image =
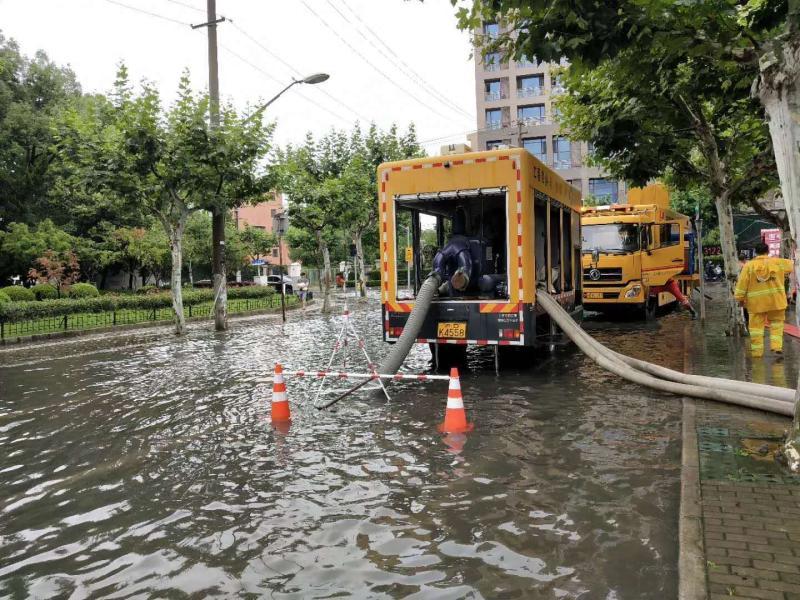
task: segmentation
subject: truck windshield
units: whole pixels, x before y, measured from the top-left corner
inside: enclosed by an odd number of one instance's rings
[[[640,249],[640,225],[633,223],[614,223],[610,224],[603,224],[582,226],[582,252],[589,252],[597,250],[602,252],[625,253],[636,251]]]

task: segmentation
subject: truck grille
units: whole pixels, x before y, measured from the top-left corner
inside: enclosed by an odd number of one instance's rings
[[[616,267],[614,268],[585,268],[583,271],[584,282],[589,284],[613,281],[621,281],[622,277],[622,267]],[[589,275],[594,271],[599,271],[599,277],[593,278]]]

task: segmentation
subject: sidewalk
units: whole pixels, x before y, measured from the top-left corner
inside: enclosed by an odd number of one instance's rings
[[[774,454],[790,421],[783,417],[711,402],[686,400],[684,404],[684,456],[681,521],[682,598],[800,600],[800,478],[788,474],[774,463]]]

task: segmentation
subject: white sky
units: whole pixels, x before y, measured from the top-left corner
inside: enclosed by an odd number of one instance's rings
[[[294,76],[326,71],[332,77],[322,85],[296,85],[270,107],[266,115],[277,120],[276,143],[300,142],[308,129],[320,134],[333,126],[348,129],[358,119],[364,127],[371,119],[384,128],[396,121],[402,130],[412,121],[416,124],[419,138],[429,151],[436,151],[441,143],[466,141],[466,132],[475,129],[474,69],[467,35],[457,30],[453,8],[447,0],[217,0],[217,13],[233,20],[218,27],[221,96],[241,108],[271,97]],[[0,0],[0,27],[4,36],[16,39],[26,55],[43,48],[56,63],[71,65],[86,92],[107,92],[112,85],[117,64],[124,59],[134,82],[146,78],[157,84],[164,100],[172,101],[182,69],[189,68],[195,88],[207,88],[207,30],[193,30],[184,25],[124,8],[120,3],[185,23],[205,22],[205,0]],[[319,20],[307,5],[378,69],[371,67]],[[426,83],[409,79],[396,65],[398,56]],[[360,35],[359,31],[385,53],[384,57]],[[389,49],[377,42],[368,29],[374,31]],[[442,94],[465,112],[461,112],[441,98]],[[298,71],[293,73],[275,54]],[[440,95],[431,96],[429,83]],[[272,56],[246,36],[271,51]]]

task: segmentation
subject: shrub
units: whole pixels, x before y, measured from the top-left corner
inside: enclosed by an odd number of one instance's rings
[[[68,288],[67,292],[67,296],[74,299],[95,298],[100,296],[98,289],[94,285],[87,283],[75,283]]]
[[[55,286],[47,283],[43,283],[32,286],[31,290],[35,296],[36,300],[44,300],[55,299],[59,297],[58,291]]]
[[[14,322],[41,318],[62,316],[68,314],[109,312],[114,310],[131,309],[151,310],[171,307],[172,303],[171,293],[162,293],[142,295],[109,295],[81,298],[66,298],[38,301],[0,302],[0,320],[7,322]],[[272,296],[275,292],[271,287],[256,286],[230,289],[227,294],[230,299],[243,298],[260,298]],[[183,295],[184,306],[203,304],[213,300],[213,290],[184,290]],[[75,284],[73,287],[87,284]]]
[[[160,291],[158,287],[154,285],[145,285],[136,290],[136,294],[145,295],[159,293]]]
[[[30,289],[20,286],[8,286],[1,289],[0,290],[6,294],[10,299],[10,300],[16,302],[33,301],[37,300],[34,294]]]
[[[11,302],[11,300],[8,295],[1,291],[0,292],[0,305]]]

